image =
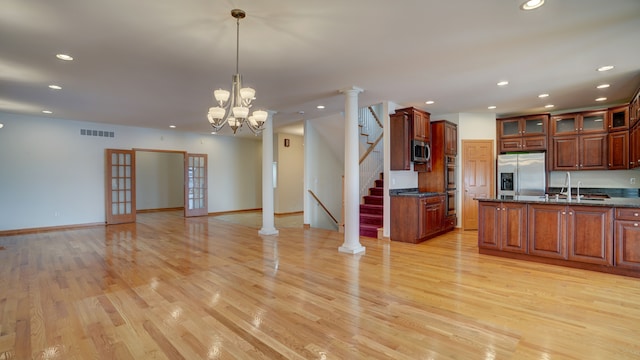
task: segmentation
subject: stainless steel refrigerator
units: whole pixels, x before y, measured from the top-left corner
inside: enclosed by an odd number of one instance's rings
[[[544,195],[546,190],[546,176],[545,153],[525,153],[521,154],[506,154],[498,156],[498,163],[497,192],[498,196],[506,196],[525,195],[529,196],[538,195]]]

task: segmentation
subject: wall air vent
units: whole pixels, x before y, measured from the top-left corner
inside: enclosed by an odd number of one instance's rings
[[[92,136],[103,137],[114,138],[115,136],[113,131],[94,130],[88,129],[80,129],[80,135],[87,136]]]

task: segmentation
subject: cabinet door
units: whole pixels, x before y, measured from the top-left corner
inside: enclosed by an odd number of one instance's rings
[[[579,114],[567,114],[565,115],[554,116],[551,121],[551,129],[552,135],[561,135],[578,134],[578,120]]]
[[[613,208],[578,206],[568,207],[567,235],[568,243],[568,259],[574,261],[604,265],[613,265]]]
[[[552,158],[552,170],[577,170],[579,145],[577,136],[569,136],[565,137],[553,137]]]
[[[582,170],[607,169],[608,165],[607,160],[607,134],[598,134],[596,135],[581,135],[579,138],[580,143],[579,148],[580,160],[579,165],[579,169]]]
[[[482,248],[500,250],[500,230],[501,232],[500,223],[501,203],[487,202],[480,201],[478,207],[479,222],[478,225],[478,247]]]
[[[390,115],[390,170],[410,170],[411,155],[410,148],[410,129],[408,115],[401,113]]]
[[[607,120],[608,120],[607,111],[595,111],[582,113],[580,117],[580,121],[578,131],[583,134],[592,133],[602,133],[608,131]]]
[[[530,116],[525,117],[522,121],[523,135],[528,136],[533,136],[546,135],[547,131],[548,115],[536,115]]]
[[[640,222],[636,221],[627,221],[615,220],[615,242],[616,246],[615,253],[615,264],[617,267],[631,269],[640,271]]]
[[[566,259],[567,255],[566,224],[566,207],[561,205],[530,204],[528,210],[528,240],[529,254],[544,257],[562,259]]]
[[[500,152],[503,152],[518,151],[522,150],[522,138],[504,138],[500,140],[499,147]]]
[[[629,129],[629,105],[617,107],[615,108],[609,109],[609,116],[608,127],[610,132],[617,131],[625,130]]]
[[[527,246],[527,205],[519,203],[503,203],[501,209],[501,249],[505,251],[521,253],[525,253],[528,251]]]
[[[427,236],[440,231],[442,229],[444,217],[444,197],[440,196],[436,197],[428,198],[423,202],[424,206],[424,215],[420,233],[422,237],[423,236]]]
[[[504,138],[505,137],[521,137],[523,130],[521,127],[521,118],[514,119],[500,120],[499,119],[498,124],[499,136]]]
[[[610,133],[608,136],[608,153],[609,157],[608,166],[609,170],[629,169],[629,131],[620,131],[618,132]]]
[[[448,155],[453,155],[453,156],[457,155],[457,126],[453,124],[445,123],[444,129],[445,133],[445,154]]]
[[[522,149],[525,150],[534,151],[532,150],[538,151],[538,150],[542,151],[547,149],[547,136],[533,136],[531,137],[522,137]]]
[[[414,139],[427,142],[430,141],[430,118],[428,113],[423,112],[413,108],[412,114],[413,128],[413,137]]]

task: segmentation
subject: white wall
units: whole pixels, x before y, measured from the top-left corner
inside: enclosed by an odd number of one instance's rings
[[[304,138],[305,144],[304,177],[305,181],[304,196],[304,223],[314,227],[336,230],[339,228],[311,196],[307,190],[311,189],[325,205],[336,219],[340,222],[342,215],[342,177],[344,173],[344,150],[340,153],[332,150],[331,142],[326,139],[318,129],[326,123],[342,124],[342,129],[334,132],[335,136],[339,136],[344,140],[344,115],[335,115],[325,118],[310,120],[305,120]]]
[[[104,187],[104,154],[106,148],[127,149],[133,148],[186,151],[192,153],[208,154],[209,212],[214,212],[261,208],[261,139],[204,135],[167,130],[158,130],[67,120],[0,113],[0,122],[5,124],[0,131],[0,230],[7,230],[105,222]],[[80,136],[80,129],[95,129],[115,132],[115,138]]]
[[[304,181],[303,182],[304,166],[304,137],[296,135],[286,134],[276,134],[276,142],[277,150],[274,157],[277,162],[277,186],[275,190],[274,203],[274,213],[279,214],[297,212],[303,211]],[[289,139],[289,147],[285,147],[285,139]]]
[[[174,152],[140,151],[135,151],[136,201],[136,208],[139,210],[175,208],[184,206],[184,153]]]

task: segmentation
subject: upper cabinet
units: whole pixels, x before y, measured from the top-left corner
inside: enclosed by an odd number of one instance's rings
[[[606,133],[608,130],[608,121],[607,110],[601,110],[597,111],[594,111],[568,114],[553,116],[551,120],[551,133],[553,136],[562,135],[575,135],[593,133]]]
[[[428,143],[430,140],[430,114],[417,108],[409,107],[410,108],[397,109],[394,114],[390,115],[390,146],[391,150],[390,155],[390,170],[410,170],[412,158],[412,140],[422,141]],[[421,171],[429,171],[429,164],[420,164],[420,166],[416,166],[414,170]]]
[[[497,128],[499,147],[499,151],[503,153],[511,151],[545,151],[547,148],[547,133],[549,114],[534,115],[521,117],[498,119],[497,124]]]
[[[609,132],[624,131],[629,129],[629,105],[625,105],[609,109],[608,128]]]
[[[412,107],[407,107],[409,108],[396,109],[395,114],[405,113],[408,118],[411,128],[411,135],[410,135],[413,140],[428,142],[430,141],[430,114],[422,110]]]

